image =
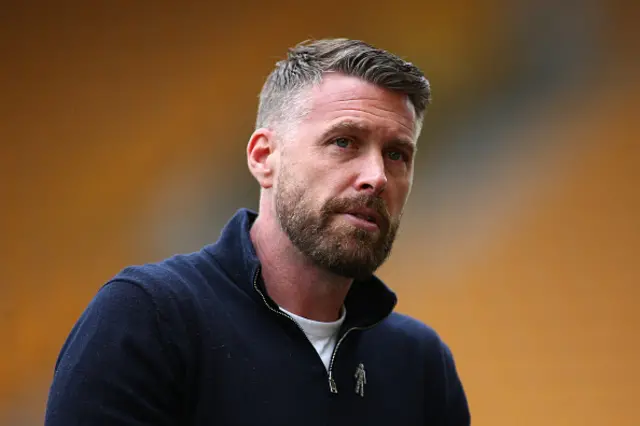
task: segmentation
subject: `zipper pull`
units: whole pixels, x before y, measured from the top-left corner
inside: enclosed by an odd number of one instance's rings
[[[338,393],[337,386],[332,374],[332,372],[329,372],[329,385],[331,393],[336,394]]]

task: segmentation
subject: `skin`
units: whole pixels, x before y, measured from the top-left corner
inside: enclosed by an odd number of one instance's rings
[[[338,319],[345,298],[354,278],[364,278],[373,273],[388,256],[412,185],[417,133],[415,112],[406,95],[379,87],[358,78],[337,73],[326,73],[321,83],[302,92],[307,107],[303,116],[284,131],[276,128],[260,128],[252,134],[247,147],[247,155],[249,170],[261,186],[259,214],[251,230],[251,237],[262,265],[262,274],[268,295],[283,308],[298,315],[318,321],[334,321]],[[377,216],[375,226],[347,213],[368,206]]]

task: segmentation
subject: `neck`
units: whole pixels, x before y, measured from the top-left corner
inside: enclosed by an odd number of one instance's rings
[[[251,238],[262,266],[262,277],[268,294],[280,307],[297,315],[313,320],[326,322],[335,321],[340,317],[341,309],[353,279],[338,276],[315,265],[294,246],[274,218],[260,214],[251,228]]]

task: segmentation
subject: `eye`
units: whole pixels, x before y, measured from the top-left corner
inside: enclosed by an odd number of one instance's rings
[[[388,157],[393,161],[400,161],[405,159],[405,155],[402,152],[398,151],[392,151],[394,150],[387,152]]]
[[[333,143],[340,148],[346,149],[347,148],[352,144],[351,140],[345,137],[338,137],[333,140]]]

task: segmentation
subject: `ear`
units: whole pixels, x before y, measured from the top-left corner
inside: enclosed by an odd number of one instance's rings
[[[263,189],[270,188],[273,184],[275,156],[275,146],[273,133],[270,129],[262,128],[256,130],[251,136],[247,146],[247,156],[248,166],[251,173]]]

